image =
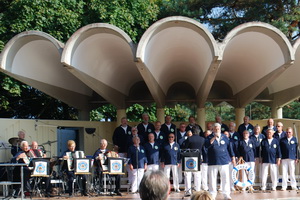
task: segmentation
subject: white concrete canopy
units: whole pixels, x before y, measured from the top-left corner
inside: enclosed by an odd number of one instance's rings
[[[185,82],[191,85],[197,94],[202,92],[201,99],[205,99],[207,97],[214,78],[213,72],[210,72],[210,79],[206,78],[209,71],[216,71],[218,67],[218,62],[217,62],[219,53],[216,41],[208,30],[208,29],[198,22],[189,18],[177,16],[179,17],[169,17],[158,21],[151,26],[143,35],[139,43],[137,51],[137,65],[153,97],[158,104],[158,107],[162,107],[165,105],[166,95],[169,89],[174,83],[181,82]]]
[[[249,23],[243,24],[233,29],[226,37],[220,47],[222,54],[222,61],[217,75],[215,80],[224,81],[231,87],[235,100],[232,104],[237,107],[244,107],[256,97],[289,67],[293,64],[294,58],[294,52],[290,43],[283,33],[276,28],[268,24],[259,22],[253,22]]]
[[[280,113],[280,107],[300,96],[300,81],[297,76],[300,72],[300,39],[292,46],[284,34],[276,28],[268,24],[259,22],[252,22],[243,24],[230,31],[222,42],[218,43],[206,27],[193,19],[178,16],[161,19],[146,30],[137,47],[126,33],[113,25],[100,23],[92,24],[83,27],[74,33],[65,46],[54,38],[46,33],[35,31],[24,32],[14,37],[6,45],[0,56],[1,71],[70,105],[86,111],[92,108],[94,104],[95,96],[99,95],[102,103],[110,103],[116,106],[120,113],[124,114],[126,106],[136,102],[149,103],[155,101],[159,111],[170,102],[195,102],[202,118],[205,114],[204,105],[207,100],[216,103],[225,101],[236,107],[238,116],[242,116],[246,105],[253,101],[264,102]]]
[[[63,51],[61,60],[63,64],[67,66],[67,69],[79,79],[104,98],[118,108],[125,108],[125,98],[128,94],[131,87],[135,83],[142,80],[142,78],[137,70],[134,61],[135,47],[129,36],[122,30],[112,25],[100,23],[87,25],[76,31],[68,41]]]
[[[1,54],[0,63],[1,70],[5,73],[27,84],[44,92],[53,97],[61,100],[70,105],[83,110],[87,109],[89,101],[93,91],[66,70],[60,62],[61,54],[64,45],[51,36],[43,32],[35,31],[27,31],[29,32],[24,32],[17,35],[8,42]]]

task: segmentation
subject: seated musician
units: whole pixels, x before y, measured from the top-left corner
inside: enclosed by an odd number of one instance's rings
[[[33,141],[31,145],[31,149],[28,151],[30,151],[29,156],[33,158],[46,158],[46,153],[45,155],[41,149],[38,149],[38,145],[39,146],[37,142],[35,141]],[[53,197],[53,195],[51,195],[51,186],[50,181],[51,181],[50,177],[44,177],[42,181],[45,182],[46,189],[46,193],[45,196],[48,197]],[[51,174],[51,171],[50,172]]]
[[[40,149],[38,149],[38,143],[35,141],[33,141],[31,145],[31,147],[30,151],[33,156],[33,157],[38,158],[46,157],[46,153],[45,155],[44,152]]]
[[[68,191],[70,198],[72,195],[72,188],[73,182],[76,177],[75,176],[74,167],[75,149],[76,145],[75,141],[71,140],[68,140],[67,144],[68,146],[68,150],[63,153],[63,159],[67,161],[68,165],[65,170],[68,178]],[[84,175],[78,175],[80,176],[79,181],[79,185],[80,191],[82,196],[88,196],[86,192],[86,179]],[[69,164],[70,162],[71,164],[71,165]]]
[[[100,188],[100,192],[103,192],[103,172],[108,170],[107,167],[107,157],[119,157],[118,154],[112,155],[113,152],[107,150],[107,140],[103,139],[101,139],[100,144],[100,148],[94,153],[93,158],[95,160],[96,168],[96,172],[98,177],[99,175]],[[121,195],[120,190],[120,179],[121,181],[120,175],[115,175],[114,174],[116,187],[114,193],[118,194],[116,195]]]
[[[27,141],[22,141],[20,145],[21,149],[12,159],[12,163],[25,163],[29,165],[29,160],[30,156],[29,152],[29,146]],[[23,172],[24,176],[23,179],[24,191],[31,193],[31,188],[29,180],[30,179],[31,171],[28,167],[23,167]],[[14,182],[20,182],[21,180],[20,167],[15,167],[13,173],[13,178]],[[13,189],[14,187],[14,191],[13,195],[15,198],[17,197],[20,190],[20,185],[18,185],[14,184]]]

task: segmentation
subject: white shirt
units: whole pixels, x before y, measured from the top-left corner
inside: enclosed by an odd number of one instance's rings
[[[268,140],[269,145],[271,145],[273,138],[269,139]]]
[[[125,125],[127,126],[121,126],[125,132],[126,134],[127,130],[127,127],[129,126]]]
[[[170,142],[171,149],[172,149],[175,142],[171,143]]]
[[[167,125],[169,124],[165,124],[168,128],[168,130],[170,130],[171,124]]]
[[[147,131],[148,122],[145,126],[144,122],[143,125],[145,129],[146,133]]]
[[[180,132],[181,136],[183,137],[186,133],[187,132]]]

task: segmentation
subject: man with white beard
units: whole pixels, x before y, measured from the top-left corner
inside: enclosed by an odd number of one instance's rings
[[[222,188],[221,189],[225,199],[231,199],[230,195],[229,162],[229,157],[235,167],[235,156],[230,144],[229,139],[223,134],[221,134],[221,126],[219,123],[215,123],[214,126],[214,137],[213,137],[205,142],[205,147],[207,148],[209,157],[208,158],[209,185],[209,190],[213,198],[215,199],[217,195],[217,179],[218,171],[220,174]]]

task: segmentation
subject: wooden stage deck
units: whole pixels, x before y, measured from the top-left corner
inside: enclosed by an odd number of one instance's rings
[[[274,191],[267,193],[263,193],[259,191],[254,192],[256,193],[241,192],[237,192],[231,193],[231,196],[233,200],[255,200],[262,199],[260,200],[266,199],[271,200],[269,199],[286,200],[300,200],[300,191],[284,191],[276,190],[278,191]],[[43,198],[33,197],[32,199],[38,200],[41,199],[45,200],[46,199],[66,199],[73,200],[79,199],[84,200],[103,199],[126,200],[124,199],[136,200],[140,199],[138,194],[129,194],[126,192],[122,192],[123,197],[117,196],[91,196],[87,197],[75,196],[70,198],[66,195],[59,196],[51,198]],[[183,198],[184,193],[183,191],[179,193],[171,193],[168,199],[173,200],[179,200]],[[220,193],[215,200],[219,200],[223,199],[223,197]],[[190,199],[190,197],[186,197],[183,199]],[[31,199],[27,197],[26,197],[25,199]],[[20,199],[19,197],[15,200]]]

